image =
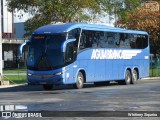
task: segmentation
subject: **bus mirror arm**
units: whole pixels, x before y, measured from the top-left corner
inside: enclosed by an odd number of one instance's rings
[[[18,51],[19,49],[18,54],[18,59],[20,60],[22,57],[23,48],[25,45],[29,45],[29,42],[25,42],[20,45]]]

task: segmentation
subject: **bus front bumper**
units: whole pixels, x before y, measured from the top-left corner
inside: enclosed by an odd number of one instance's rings
[[[27,76],[27,81],[29,85],[38,85],[51,84],[60,85],[58,84],[63,84],[63,75],[59,75],[45,74],[40,74],[42,75],[36,74],[31,74],[33,75],[29,74]]]

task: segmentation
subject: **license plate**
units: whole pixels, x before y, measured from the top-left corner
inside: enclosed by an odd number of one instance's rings
[[[40,82],[40,84],[47,84],[47,82]]]

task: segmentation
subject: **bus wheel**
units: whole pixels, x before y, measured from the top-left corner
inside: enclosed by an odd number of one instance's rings
[[[129,85],[131,82],[131,77],[132,79],[131,74],[131,73],[128,69],[125,74],[125,78],[124,83],[125,85]]]
[[[74,88],[79,89],[83,88],[84,81],[84,77],[82,73],[80,72],[79,72],[77,77],[76,84],[74,84]]]
[[[136,84],[138,79],[138,74],[136,70],[133,70],[132,78],[131,83],[132,84]]]
[[[53,86],[52,84],[47,84],[43,85],[43,88],[46,90],[50,90],[54,87]]]

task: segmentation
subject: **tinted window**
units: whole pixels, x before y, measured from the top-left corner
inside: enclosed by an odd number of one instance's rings
[[[104,32],[100,31],[95,31],[83,30],[81,36],[79,48],[81,50],[88,48],[95,48],[104,47],[105,40],[105,36]]]
[[[148,40],[147,36],[143,35],[133,34],[125,33],[111,32],[95,31],[83,30],[81,36],[79,48],[81,50],[88,48],[117,48],[138,49],[142,49],[148,46]]]
[[[130,44],[131,48],[136,49],[143,49],[147,47],[148,45],[148,37],[145,35],[133,34],[129,35],[133,37],[130,38]]]
[[[94,41],[94,39],[93,35],[91,31],[84,31],[86,30],[82,31],[81,36],[79,47],[80,50],[82,50],[86,48],[91,48],[92,46],[92,41]]]
[[[80,28],[75,28],[77,29],[74,29],[68,32],[68,39],[76,39],[75,43],[74,41],[74,45],[73,48],[74,46],[74,51],[76,51],[77,53],[79,39],[81,30]]]
[[[106,47],[111,48],[118,48],[120,44],[119,41],[120,37],[119,33],[113,32],[105,32],[106,36],[106,39],[107,43]]]

